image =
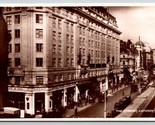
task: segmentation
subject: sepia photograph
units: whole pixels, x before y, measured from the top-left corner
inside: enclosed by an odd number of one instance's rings
[[[36,119],[57,120],[95,120],[107,120],[114,121],[118,119],[127,119],[132,121],[134,119],[149,119],[154,120],[155,114],[155,5],[139,6],[128,5],[124,6],[102,4],[99,6],[68,6],[52,6],[47,6],[0,6],[0,119],[25,119],[32,120]]]

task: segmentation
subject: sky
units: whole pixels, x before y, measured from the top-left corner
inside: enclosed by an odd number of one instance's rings
[[[138,41],[140,35],[140,40],[144,42],[144,43],[148,43],[151,48],[154,49],[155,49],[155,6],[120,6],[112,6],[110,7],[109,8],[109,12],[115,17],[116,17],[117,24],[119,28],[119,29],[122,33],[120,36],[121,39],[126,41],[129,39],[134,43]]]

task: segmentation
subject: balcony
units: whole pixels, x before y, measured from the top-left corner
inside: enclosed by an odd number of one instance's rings
[[[14,76],[18,75],[19,76],[24,76],[24,68],[22,67],[8,67],[8,76]]]

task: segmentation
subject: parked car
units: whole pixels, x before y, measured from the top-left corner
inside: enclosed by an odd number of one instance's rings
[[[0,116],[0,118],[20,118],[20,109],[19,108],[11,107],[3,107],[3,109],[1,109]]]
[[[131,92],[137,92],[138,90],[138,85],[131,85]]]

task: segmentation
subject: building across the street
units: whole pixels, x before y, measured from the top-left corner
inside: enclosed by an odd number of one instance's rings
[[[136,70],[139,71],[141,69],[143,69],[147,71],[150,70],[151,66],[153,66],[153,51],[151,47],[146,43],[145,43],[140,40],[140,36],[139,39],[135,44],[136,48],[138,51],[138,56],[136,58]]]
[[[131,40],[126,41],[128,42],[121,40],[120,43],[120,64],[122,68],[128,68],[131,74],[134,70],[135,72],[135,68],[136,60],[135,60],[138,53],[138,52],[135,46],[131,41]]]
[[[75,102],[79,104],[84,100],[87,100],[91,97],[97,97],[100,92],[105,91],[104,85],[109,71],[107,64],[108,63],[110,67],[110,71],[113,73],[113,77],[109,81],[109,88],[117,87],[121,78],[120,60],[120,41],[119,36],[121,33],[118,28],[116,18],[110,14],[106,8],[102,7],[4,7],[3,14],[8,26],[9,31],[12,36],[12,40],[9,44],[9,69],[8,67],[9,84],[8,88],[9,92],[9,98],[8,98],[10,106],[18,107],[25,110],[26,113],[33,115],[39,112],[45,111],[48,112],[58,109],[61,107],[71,107]]]

